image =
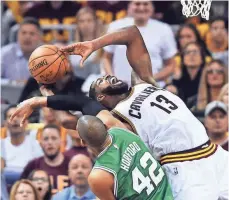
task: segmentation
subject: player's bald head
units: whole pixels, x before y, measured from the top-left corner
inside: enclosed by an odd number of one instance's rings
[[[77,129],[81,138],[85,143],[91,147],[97,148],[102,146],[104,143],[106,139],[108,133],[106,128],[102,121],[98,118],[93,116],[85,115],[86,116],[82,116],[78,121],[77,125]]]

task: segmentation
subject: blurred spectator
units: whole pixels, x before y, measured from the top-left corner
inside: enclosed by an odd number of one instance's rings
[[[205,112],[205,119],[204,123],[207,130],[207,132],[212,142],[220,145],[226,150],[228,151],[228,111],[226,105],[219,101],[213,101],[207,105]]]
[[[205,56],[204,52],[202,48],[198,43],[192,42],[188,44],[187,44],[183,51],[181,55],[182,71],[181,77],[180,78],[176,80],[176,79],[173,80],[173,84],[182,92],[184,102],[187,103],[188,98],[189,98],[197,94],[201,75],[204,67],[205,65]]]
[[[84,79],[74,76],[73,73],[68,73],[60,80],[59,80],[54,84],[50,86],[55,94],[67,94],[72,95],[80,93],[82,93],[81,89],[83,82],[84,84]],[[41,94],[39,90],[39,86],[34,78],[30,77],[27,82],[24,88],[18,102],[21,102],[29,98],[36,96],[40,96]]]
[[[33,184],[38,192],[40,199],[38,200],[51,200],[52,194],[52,187],[49,176],[48,176],[47,172],[46,172],[42,170],[33,170],[28,177],[28,178]]]
[[[84,84],[84,79],[80,78],[81,77],[74,76],[74,74],[70,72],[71,73],[67,73],[62,79],[57,81],[56,83],[50,86],[55,94],[67,94],[72,95],[80,93],[82,93],[81,89],[83,82]],[[36,81],[33,77],[30,77],[26,83],[23,89],[20,97],[18,101],[19,102],[21,102],[29,98],[36,96],[41,96],[40,89],[39,91],[39,86]],[[29,121],[33,123],[39,122],[40,116],[40,114],[37,110],[30,116]]]
[[[212,53],[213,58],[218,59],[220,59],[227,67],[228,63],[228,22],[222,17],[215,17],[217,18],[213,18],[210,24],[210,29],[206,37],[206,43],[208,47],[208,48]]]
[[[225,84],[222,88],[218,97],[218,101],[219,101],[223,102],[228,108],[229,101],[228,103],[228,84],[229,83]]]
[[[70,162],[69,165],[68,171],[69,175],[69,179],[71,180],[72,186],[71,186],[56,194],[53,198],[53,200],[73,199],[82,200],[91,200],[96,198],[95,196],[91,191],[89,187],[87,179],[92,169],[92,162],[90,158],[89,157],[82,154],[78,154],[73,157]]]
[[[46,171],[50,177],[53,188],[52,193],[57,193],[55,192],[60,191],[65,187],[69,185],[67,173],[66,169],[67,169],[69,161],[69,158],[65,156],[60,152],[61,144],[60,130],[58,126],[49,124],[44,127],[41,135],[41,139],[40,143],[42,148],[44,152],[44,156],[33,160],[28,163],[23,172],[21,178],[27,178],[30,173],[35,169],[38,169]]]
[[[228,1],[212,1],[212,7],[211,5],[212,14],[211,16],[215,17],[220,16],[228,18]]]
[[[205,109],[208,103],[217,100],[218,97],[221,89],[225,83],[226,84],[228,81],[228,73],[222,62],[218,60],[213,60],[204,68],[200,81],[198,92],[196,105],[196,109],[200,111]]]
[[[44,107],[41,109],[42,111],[40,118],[40,122],[43,122],[45,125],[50,124],[58,124],[58,121],[56,117],[55,116],[55,111],[52,109],[45,107]]]
[[[179,93],[178,89],[175,85],[171,84],[168,84],[164,86],[164,90],[165,89],[174,94],[178,96],[180,96]]]
[[[202,39],[200,35],[200,34],[196,28],[193,24],[183,24],[179,29],[176,36],[178,49],[181,53],[182,52],[186,45],[191,42],[195,42],[199,44],[200,44],[204,51],[206,55],[210,56],[211,55],[205,43]]]
[[[21,24],[20,23],[20,27],[18,31],[18,39],[17,43],[13,43],[3,47],[2,49],[1,56],[2,57],[1,64],[1,77],[4,78],[12,80],[26,80],[29,78],[30,74],[28,68],[28,60],[31,54],[41,43],[41,38],[42,34],[40,26],[37,20],[32,18],[25,18]]]
[[[210,28],[209,32],[206,37],[206,43],[209,50],[214,53],[226,51],[228,48],[228,42],[227,27],[227,23],[223,17],[215,17],[217,18],[213,18],[210,23]]]
[[[8,8],[4,13],[2,17],[1,32],[2,30],[1,39],[1,46],[5,45],[9,43],[9,40],[10,30],[12,26],[18,23],[21,23],[23,19],[24,13],[28,10],[35,4],[38,2],[30,1],[5,1],[6,5],[7,3]]]
[[[181,54],[187,44],[191,42],[195,42],[199,44],[202,48],[206,55],[205,60],[206,64],[207,63],[211,61],[211,55],[200,35],[198,31],[194,25],[192,24],[185,24],[181,26],[177,33],[176,39],[177,41],[178,50],[179,50],[178,54],[175,56],[176,66],[174,74],[175,79],[176,78],[180,77],[182,69],[181,68]]]
[[[68,150],[64,152],[64,155],[69,157],[70,158],[77,154],[84,154],[88,156],[89,156],[89,154],[86,147],[84,146],[82,146],[81,141],[79,137],[78,133],[76,129],[77,122],[80,116],[82,116],[82,113],[78,112],[77,114],[75,113],[74,115],[69,112],[65,111],[56,111],[58,120],[63,128],[66,130],[67,136],[67,148]]]
[[[60,24],[69,25],[74,23],[75,21],[75,13],[81,8],[81,4],[75,1],[45,1],[43,2],[45,3],[36,5],[27,12],[26,11],[25,16],[29,16],[37,18],[42,26],[45,25],[56,25]],[[58,41],[68,41],[68,31],[60,31],[54,30],[52,31],[46,31],[44,37],[45,35],[44,40],[45,42],[49,42],[53,40]]]
[[[37,193],[36,189],[30,181],[28,180],[22,179],[24,180],[17,181],[13,186],[10,195],[10,200],[40,200],[39,197],[38,193]]]
[[[88,1],[87,4],[89,6],[95,10],[96,11],[96,15],[100,20],[106,24],[108,24],[115,20],[117,20],[123,18],[127,15],[127,9],[128,1],[111,1],[107,0],[105,1]]]
[[[63,152],[66,150],[67,146],[67,130],[63,127],[61,125],[59,121],[55,110],[45,107],[40,109],[40,115],[39,123],[29,123],[27,126],[27,130],[32,131],[34,135],[35,133],[35,138],[39,141],[41,140],[41,136],[43,131],[44,126],[48,125],[49,124],[54,124],[58,126],[59,126],[60,130],[61,140],[61,152]],[[30,119],[31,122],[36,121],[33,119],[31,120],[31,116]],[[37,112],[38,113],[39,115],[39,112]]]
[[[5,162],[1,157],[1,171],[0,169],[1,177],[1,200],[5,200],[9,199],[8,194],[7,187],[5,179],[3,172],[5,166]]]
[[[79,117],[76,116],[71,114],[70,112],[64,111],[56,111],[56,117],[60,124],[66,131],[66,136],[67,144],[66,149],[68,149],[72,147],[73,143],[72,139],[77,138],[79,138],[76,129],[76,125]]]
[[[11,123],[9,123],[9,119],[11,115],[16,109],[17,105],[12,104],[8,106],[7,105],[6,109],[5,109],[3,114],[4,118],[3,127],[1,127],[1,129],[0,134],[1,132],[0,138],[3,139],[9,136],[10,136],[11,129],[14,131],[15,130],[11,128],[18,128],[16,126],[12,127]],[[28,135],[32,138],[36,139],[37,130],[27,130],[28,126],[28,121],[27,119],[24,126],[23,127],[24,132],[25,130],[26,135]],[[16,122],[18,123],[17,125],[19,126],[19,121],[23,118],[21,118],[17,120],[20,120]]]
[[[90,157],[90,155],[87,149],[87,147],[83,146],[82,147],[81,141],[80,139],[72,138],[72,145],[70,149],[65,152],[64,151],[64,155],[70,158],[71,158],[75,155],[79,154],[83,154],[89,157]]]
[[[153,68],[154,77],[156,81],[162,81],[159,86],[165,86],[164,81],[173,73],[174,67],[174,60],[173,58],[177,52],[175,40],[173,33],[170,27],[166,24],[150,18],[154,12],[154,7],[151,1],[130,1],[128,9],[132,9],[132,14],[133,18],[125,18],[114,22],[109,25],[108,32],[112,31],[135,24],[138,28],[141,33],[144,40],[150,56]],[[107,74],[115,75],[120,79],[126,81],[130,86],[131,68],[126,57],[126,47],[123,45],[111,45],[106,47],[105,46],[104,61],[104,69]]]
[[[16,105],[11,105],[13,106],[8,107],[5,112],[5,119],[6,119],[5,123],[6,131],[7,129],[9,135],[5,139],[1,140],[2,156],[6,163],[6,165],[5,172],[10,171],[21,172],[28,162],[33,159],[43,155],[41,148],[38,142],[30,135],[29,136],[25,129],[27,123],[21,127],[20,125],[21,119],[22,121],[23,116],[16,116],[10,124],[9,120],[11,116],[16,110]]]
[[[104,29],[101,23],[99,23],[94,10],[88,7],[84,7],[86,8],[81,8],[78,12],[76,16],[77,22],[77,26],[75,34],[75,42],[80,42],[89,41],[97,38],[101,36],[104,30]],[[98,51],[94,52],[87,58],[87,59],[84,63],[84,67],[82,68],[79,66],[81,58],[81,56],[70,56],[70,60],[75,75],[84,79],[86,79],[89,75],[94,74],[100,74],[100,66],[101,50]],[[97,2],[100,3],[102,2]]]
[[[180,2],[181,1],[153,1],[154,4],[156,9],[155,11],[155,15],[152,17],[159,20],[161,20],[166,23],[171,24],[175,24],[175,25],[184,23],[185,19],[185,17],[182,13],[182,6]]]

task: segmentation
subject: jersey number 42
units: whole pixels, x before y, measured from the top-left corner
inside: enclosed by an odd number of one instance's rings
[[[149,161],[151,161],[151,165],[149,166],[148,171],[149,176],[144,176],[138,167],[135,167],[133,171],[132,170],[133,189],[140,194],[143,190],[144,189],[146,188],[146,192],[149,196],[162,180],[165,174],[164,173],[161,167],[157,170],[158,165],[157,161],[153,158],[149,152],[145,152],[143,156],[142,156],[140,160],[140,164],[142,168],[142,171],[146,169],[149,164],[148,160]]]

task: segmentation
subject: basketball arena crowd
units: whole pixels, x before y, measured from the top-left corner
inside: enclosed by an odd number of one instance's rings
[[[20,127],[20,117],[16,117],[11,124],[9,119],[19,103],[34,96],[41,96],[38,83],[31,77],[28,68],[28,61],[31,54],[38,46],[45,44],[52,44],[62,47],[72,43],[92,40],[114,30],[135,24],[139,28],[149,53],[153,68],[154,78],[159,86],[179,96],[195,116],[203,123],[212,142],[218,144],[228,151],[228,1],[213,1],[210,12],[210,18],[207,22],[199,16],[186,18],[182,13],[182,6],[180,1],[65,1],[1,1],[1,184],[1,200],[20,200],[19,185],[23,183],[32,188],[33,197],[29,200],[57,200],[61,199],[78,200],[88,200],[97,199],[88,186],[87,178],[93,167],[95,157],[81,142],[75,131],[78,118],[65,111],[57,111],[45,107],[35,111],[26,122],[24,126]],[[54,93],[67,95],[82,94],[88,95],[90,84],[99,77],[106,74],[114,75],[131,85],[131,69],[126,57],[126,47],[119,45],[111,45],[92,53],[86,61],[81,69],[79,65],[81,56],[69,56],[70,65],[72,70],[53,86]],[[80,111],[76,115],[81,116]]]

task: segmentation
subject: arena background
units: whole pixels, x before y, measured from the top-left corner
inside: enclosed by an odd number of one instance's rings
[[[26,178],[33,169],[40,168],[48,173],[51,179],[52,189],[52,195],[70,185],[66,167],[74,154],[83,154],[94,158],[86,148],[81,146],[79,138],[74,137],[74,133],[65,128],[74,128],[77,122],[75,118],[63,111],[58,111],[47,109],[36,110],[27,122],[26,126],[19,130],[17,120],[13,128],[8,122],[9,115],[18,103],[34,96],[40,96],[39,87],[35,80],[30,75],[28,69],[28,60],[31,53],[37,46],[44,44],[53,44],[61,47],[76,42],[80,42],[94,39],[118,27],[130,26],[132,22],[123,19],[133,19],[140,14],[147,22],[150,18],[160,24],[149,28],[146,22],[143,37],[151,57],[152,64],[157,66],[152,70],[159,85],[181,97],[192,112],[206,127],[210,138],[214,142],[218,143],[228,150],[228,124],[227,111],[218,119],[205,114],[205,108],[210,102],[219,101],[228,109],[228,1],[212,1],[209,20],[202,19],[200,15],[188,18],[183,15],[181,1],[153,1],[153,10],[148,10],[143,6],[139,12],[130,8],[128,1],[75,1],[1,1],[1,144],[4,139],[8,141],[5,145],[1,145],[2,179],[2,199],[8,199],[8,195],[13,184],[21,178]],[[122,49],[116,49],[112,47],[99,50],[90,56],[83,69],[79,67],[80,56],[69,57],[72,72],[66,75],[62,80],[57,82],[53,89],[56,94],[88,94],[90,83],[98,77],[107,73],[113,74],[130,83],[130,79],[126,59]],[[44,155],[40,145],[43,126],[55,124],[60,128],[61,143],[53,148],[59,150],[66,163],[56,169],[55,173],[49,172],[50,168],[46,167],[27,165],[31,160]],[[34,146],[29,146],[25,140],[28,136]],[[116,20],[121,20],[122,26],[114,25]],[[167,71],[165,76],[158,75],[162,70]],[[20,133],[20,137],[13,134],[15,130]],[[155,46],[154,38],[159,38]],[[15,139],[16,145],[9,142]]]

